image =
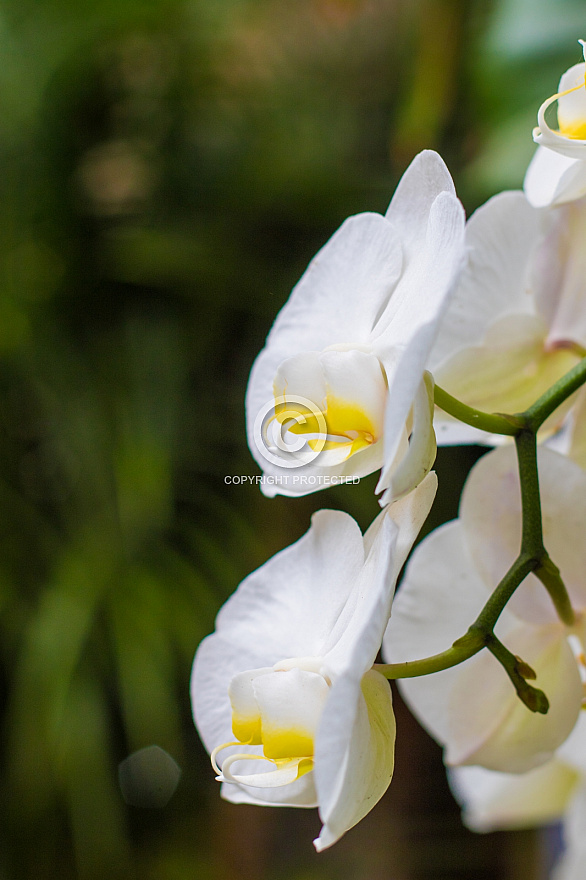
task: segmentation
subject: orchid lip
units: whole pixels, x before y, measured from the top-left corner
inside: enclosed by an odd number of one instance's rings
[[[283,759],[270,759],[264,755],[245,753],[238,753],[230,755],[223,760],[221,769],[216,760],[216,756],[223,750],[229,747],[244,745],[238,742],[229,742],[217,746],[212,752],[210,757],[213,768],[217,774],[216,781],[262,788],[274,788],[290,784],[313,769],[313,757],[305,756]],[[274,764],[276,769],[256,774],[239,775],[231,772],[232,765],[241,760],[254,760],[267,761]]]
[[[545,119],[545,113],[550,106],[560,99],[559,98],[585,87],[583,85],[579,85],[555,94],[544,101],[540,107],[538,113],[538,126],[534,129],[533,134],[534,140],[538,140],[542,136],[544,128],[553,136],[561,140],[565,140],[570,139],[579,143],[586,143],[586,140],[579,138],[574,138],[564,134],[563,131],[557,131],[548,124]]]

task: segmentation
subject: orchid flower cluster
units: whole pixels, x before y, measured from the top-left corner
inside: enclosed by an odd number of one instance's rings
[[[314,846],[327,849],[372,809],[392,781],[395,728],[389,679],[396,679],[413,713],[444,748],[452,784],[470,828],[485,830],[546,822],[567,814],[568,851],[556,877],[574,880],[586,856],[586,724],[584,714],[586,671],[586,270],[586,65],[583,61],[563,74],[558,93],[543,103],[533,137],[539,146],[526,175],[524,192],[501,192],[466,220],[447,167],[435,151],[419,153],[404,174],[385,214],[365,213],[348,218],[314,258],[281,311],[251,372],[246,403],[249,448],[263,471],[264,494],[301,495],[381,470],[376,489],[382,510],[364,535],[349,514],[326,509],[314,514],[309,532],[245,579],[217,616],[216,630],[198,647],[192,675],[194,718],[226,798],[234,803],[318,807],[323,826]],[[432,532],[413,552],[394,605],[395,584],[434,500],[436,443],[493,446],[468,475],[457,519]],[[557,128],[545,118],[557,101]]]

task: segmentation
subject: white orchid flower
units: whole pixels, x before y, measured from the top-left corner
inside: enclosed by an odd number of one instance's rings
[[[586,781],[586,713],[582,711],[571,734],[556,752],[553,758],[544,764],[525,773],[516,774],[493,771],[476,766],[451,768],[448,772],[450,787],[463,809],[462,818],[467,827],[479,832],[533,827],[558,821],[563,817],[577,792]]]
[[[508,774],[489,771],[479,767],[463,767],[450,770],[448,776],[454,796],[463,806],[462,820],[472,830],[480,832],[527,828],[548,824],[564,819],[563,832],[565,851],[551,875],[551,880],[583,880],[586,861],[586,778],[557,757],[542,766],[523,774]],[[586,742],[584,738],[586,723],[580,723],[582,752],[585,753]]]
[[[246,401],[248,439],[251,452],[266,475],[262,487],[265,494],[300,495],[322,488],[334,477],[363,476],[383,467],[377,491],[388,490],[383,502],[396,499],[412,489],[432,467],[436,449],[432,425],[433,393],[430,377],[424,377],[428,355],[464,257],[463,240],[464,215],[447,168],[437,154],[427,150],[416,157],[404,175],[384,217],[371,212],[348,218],[312,261],[282,309],[251,372]]]
[[[570,738],[573,742],[573,748],[568,750],[565,743],[553,759],[542,766],[523,774],[508,774],[491,771],[478,767],[463,767],[451,769],[448,773],[451,789],[463,808],[462,817],[465,824],[474,831],[484,832],[535,827],[563,820],[564,853],[553,871],[552,880],[583,880],[586,861],[586,842],[584,831],[586,824],[586,777],[583,773],[586,756],[586,715],[582,714]],[[574,761],[579,746],[578,766]]]
[[[465,825],[475,832],[487,832],[535,827],[559,821],[563,816],[579,783],[580,775],[561,760],[554,758],[544,764],[522,774],[504,773],[473,766],[451,768],[448,772],[448,777],[453,794],[462,807],[462,818]]]
[[[586,309],[584,305],[583,280],[586,269],[586,250],[583,245],[586,228],[586,202],[575,203],[548,212],[531,207],[521,192],[504,192],[492,198],[472,215],[466,226],[466,243],[469,256],[430,357],[429,367],[437,384],[463,402],[483,411],[513,413],[523,411],[578,362],[586,352]],[[439,412],[435,415],[438,443],[492,442],[496,440]],[[571,401],[554,412],[545,427],[550,433],[558,427],[572,405]]]
[[[383,510],[364,536],[353,519],[345,513],[326,510],[315,513],[309,533],[245,579],[217,616],[216,631],[202,642],[195,656],[191,687],[195,722],[222,784],[222,796],[235,803],[318,807],[324,827],[315,843],[317,851],[327,848],[368,813],[386,791],[393,773],[395,724],[388,681],[372,669],[389,615],[396,579],[432,503],[438,481],[431,473],[412,494]]]
[[[553,880],[583,880],[586,861],[586,777],[583,773],[586,754],[586,716],[583,712],[570,738],[580,750],[578,766],[574,763],[575,754],[568,755],[564,745],[552,760],[540,767],[523,774],[506,774],[489,771],[479,767],[464,767],[451,769],[448,774],[451,787],[455,797],[463,806],[462,818],[465,824],[473,830],[482,832],[535,827],[563,819],[563,836],[566,849],[551,876]]]
[[[528,200],[536,207],[558,205],[586,196],[586,62],[581,62],[571,67],[562,75],[557,93],[546,100],[541,106],[538,113],[538,127],[534,128],[533,136],[538,148],[527,170],[524,187]],[[558,129],[552,128],[546,119],[546,110],[557,101]],[[586,42],[580,40],[583,49],[586,54]]]
[[[478,765],[498,771],[520,773],[545,763],[571,733],[579,714],[583,697],[581,673],[586,632],[586,545],[583,538],[586,527],[586,475],[578,465],[549,449],[541,448],[538,453],[545,544],[559,568],[577,616],[575,625],[570,629],[559,621],[546,589],[532,574],[520,585],[498,620],[495,634],[513,654],[520,656],[537,673],[536,686],[545,692],[551,704],[547,715],[535,715],[522,704],[502,667],[486,649],[461,665],[428,676],[399,681],[401,691],[414,714],[444,748],[447,765]],[[388,662],[414,660],[445,650],[473,624],[488,598],[519,553],[521,534],[521,506],[519,481],[514,449],[507,445],[487,454],[472,470],[462,495],[459,519],[436,530],[417,548],[409,565],[382,645]]]

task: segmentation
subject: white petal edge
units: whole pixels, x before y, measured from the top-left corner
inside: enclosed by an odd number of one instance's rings
[[[394,762],[395,723],[389,684],[379,673],[370,670],[361,681],[344,678],[334,685],[318,734],[315,761],[315,780],[323,825],[320,835],[314,842],[317,851],[321,852],[332,845],[370,811],[385,793],[392,778]]]
[[[560,820],[578,783],[578,774],[562,762],[554,758],[546,764],[522,774],[499,773],[479,767],[469,767],[453,768],[448,771],[448,778],[452,792],[463,808],[462,817],[464,824],[473,831],[480,832],[534,827]]]
[[[468,260],[451,300],[430,358],[430,369],[434,372],[460,349],[481,342],[489,326],[499,317],[512,313],[535,313],[535,307],[528,293],[527,273],[530,258],[542,231],[543,215],[529,204],[522,192],[504,192],[492,198],[472,215],[466,225],[466,245]]]
[[[524,182],[524,190],[528,200],[535,208],[549,207],[565,203],[581,197],[586,194],[586,162],[582,159],[569,157],[539,145],[528,167]]]
[[[386,213],[386,217],[400,232],[408,262],[418,258],[420,248],[424,243],[426,226],[432,204],[440,193],[447,192],[455,196],[455,188],[449,171],[440,155],[434,151],[424,150],[416,156],[400,180]]]
[[[384,489],[399,446],[402,433],[439,330],[440,323],[456,285],[464,261],[464,214],[460,204],[450,193],[442,193],[433,204],[428,223],[425,251],[420,255],[420,262],[411,275],[402,278],[396,292],[397,297],[401,296],[401,306],[386,325],[384,314],[376,328],[382,330],[372,341],[373,350],[378,354],[386,370],[389,386],[389,402],[385,413],[384,464],[377,492]]]
[[[401,498],[418,486],[431,469],[436,458],[437,446],[433,425],[434,413],[434,385],[432,375],[426,371],[421,382],[413,403],[413,420],[412,431],[407,451],[402,457],[398,454],[396,467],[387,472],[387,478],[379,482],[378,489],[387,482],[388,486],[380,500],[381,505],[385,505]]]

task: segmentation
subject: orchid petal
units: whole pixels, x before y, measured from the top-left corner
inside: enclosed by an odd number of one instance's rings
[[[259,707],[262,724],[262,741],[265,757],[273,759],[284,759],[302,756],[313,757],[313,745],[318,723],[330,689],[322,675],[296,668],[286,671],[281,671],[255,678],[252,683],[255,697]]]
[[[386,217],[400,232],[407,264],[418,260],[422,249],[425,245],[426,225],[434,200],[444,191],[455,197],[455,189],[450,173],[439,154],[430,150],[425,150],[417,155],[401,179],[387,210]]]
[[[488,596],[486,586],[476,572],[464,541],[464,534],[458,522],[452,522],[435,530],[420,543],[411,557],[400,589],[394,601],[390,620],[383,641],[383,656],[386,662],[395,663],[420,659],[446,650],[465,632],[481,610]],[[449,711],[450,695],[460,671],[458,667],[419,678],[400,680],[399,686],[403,696],[414,715],[439,742],[446,744],[450,734]],[[504,610],[502,620],[513,627],[516,621]]]
[[[361,581],[357,586],[357,602],[341,636],[324,658],[324,668],[336,676],[316,740],[316,783],[324,827],[315,845],[319,851],[331,845],[370,810],[386,790],[393,773],[395,727],[389,684],[377,673],[369,670],[375,658],[389,614],[393,588],[399,573],[431,506],[437,487],[436,475],[430,474],[412,494],[381,512],[365,537],[367,561]]]
[[[316,845],[318,850],[328,847],[365,815],[386,791],[393,772],[395,725],[388,682],[370,669],[378,651],[389,614],[395,582],[435,497],[437,478],[431,473],[413,493],[382,511],[365,536],[366,563],[355,591],[356,601],[351,607],[352,618],[343,617],[332,633],[332,646],[324,657],[323,671],[330,673],[334,681],[316,739],[315,770],[320,812],[324,827]]]
[[[372,338],[372,347],[380,358],[386,371],[389,385],[389,404],[386,409],[384,434],[385,460],[377,492],[388,487],[389,473],[395,462],[402,432],[419,386],[438,332],[440,321],[445,312],[462,266],[464,218],[460,203],[448,193],[442,193],[434,202],[429,218],[425,249],[411,275],[402,278],[396,293],[401,292],[400,306],[386,327],[384,314],[376,327],[378,336]]]
[[[530,313],[534,311],[531,299],[527,294],[527,265],[540,235],[542,226],[542,214],[531,207],[521,192],[504,192],[492,198],[472,215],[466,226],[466,246],[468,253],[468,261],[461,275],[431,355],[430,368],[434,373],[460,349],[481,343],[489,326],[504,315]]]
[[[441,192],[432,203],[426,223],[422,224],[416,256],[403,272],[391,299],[379,318],[372,334],[373,349],[380,352],[381,359],[385,362],[385,352],[391,352],[395,346],[404,346],[419,333],[423,326],[429,325],[432,344],[438,332],[437,323],[445,311],[459,274],[464,265],[464,237],[465,217],[462,205],[452,192]]]
[[[341,678],[334,686],[323,718],[316,745],[315,774],[323,829],[314,844],[318,852],[328,848],[366,815],[384,794],[392,778],[394,763],[395,722],[389,684],[379,673],[370,670],[360,682],[349,678]]]
[[[524,189],[528,201],[536,208],[560,205],[586,195],[586,165],[581,159],[569,157],[540,145],[536,151],[530,163],[525,176]]]
[[[581,778],[586,778],[586,711],[582,711],[579,716],[578,721],[569,736],[556,752],[557,757],[583,777]]]
[[[231,679],[228,689],[228,694],[232,710],[232,729],[235,736],[241,743],[256,744],[262,743],[261,730],[261,718],[258,703],[255,697],[253,682],[256,677],[272,672],[272,667],[264,667],[260,669],[249,670],[238,674]]]
[[[529,828],[558,820],[563,814],[576,787],[579,775],[559,760],[552,760],[524,774],[499,773],[479,767],[466,767],[452,768],[448,774],[449,783],[455,797],[463,806],[462,818],[466,826],[475,832],[488,832],[498,830]]]
[[[427,149],[417,154],[402,177],[392,198],[385,216],[397,223],[407,222],[410,226],[408,236],[417,248],[421,225],[427,217],[433,201],[443,191],[455,194],[455,188],[449,170],[440,155],[435,151]]]
[[[584,157],[567,168],[560,178],[555,190],[552,202],[550,207],[560,206],[569,202],[578,200],[582,198],[586,195],[586,160],[586,154]]]
[[[435,461],[437,450],[436,438],[433,425],[434,409],[434,391],[433,379],[430,373],[425,372],[413,402],[413,420],[412,433],[407,452],[403,456],[397,455],[397,467],[389,472],[385,480],[381,478],[378,488],[388,482],[388,487],[382,496],[380,504],[386,505],[395,499],[399,499],[413,490],[429,472]]]
[[[267,348],[278,357],[270,376],[271,381],[277,366],[284,359],[302,350],[320,350],[329,346],[347,343],[366,342],[380,312],[388,300],[402,271],[402,250],[400,242],[387,220],[376,213],[364,213],[348,218],[312,260],[281,310],[267,339]]]
[[[586,234],[586,205],[582,200],[565,206],[552,213],[553,217],[549,234],[539,250],[532,277],[536,301],[549,326],[547,346],[552,349],[572,342],[586,348],[586,317],[584,307],[583,282],[586,272],[586,254],[583,245]]]
[[[458,521],[453,521],[437,528],[421,541],[411,556],[399,590],[393,602],[392,613],[383,641],[383,655],[386,662],[392,663],[415,660],[446,650],[462,635],[481,610],[489,594],[485,584],[476,571],[466,546],[463,531]],[[505,608],[505,620],[510,618]]]
[[[433,373],[436,382],[456,398],[473,407],[488,412],[522,412],[579,361],[579,356],[572,351],[562,348],[546,351],[547,326],[541,316],[525,314],[504,315],[488,327],[483,342],[460,350]],[[548,425],[558,426],[570,404],[563,410],[557,409]]]

